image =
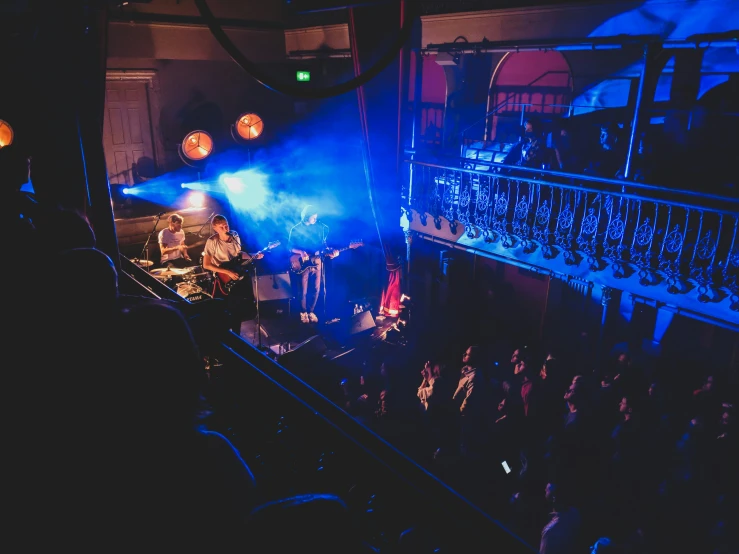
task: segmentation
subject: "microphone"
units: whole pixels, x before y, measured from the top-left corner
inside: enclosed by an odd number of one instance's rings
[[[163,216],[166,212],[167,211],[163,211],[159,213],[158,212],[157,217],[159,217]]]
[[[236,232],[234,231],[230,231],[226,233],[228,234],[226,235],[232,236],[236,236]]]

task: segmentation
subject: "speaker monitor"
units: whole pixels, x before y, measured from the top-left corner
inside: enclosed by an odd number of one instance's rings
[[[376,324],[372,315],[369,311],[362,311],[352,316],[349,331],[349,335],[352,336],[363,332],[367,330],[376,328]]]
[[[252,276],[252,285],[254,289],[255,298],[257,298],[257,292],[259,301],[284,300],[292,297],[292,292],[289,272],[284,273]]]
[[[291,370],[299,370],[322,358],[327,349],[327,347],[320,335],[314,335],[298,345],[292,350],[281,355],[277,358],[277,362],[284,367]]]

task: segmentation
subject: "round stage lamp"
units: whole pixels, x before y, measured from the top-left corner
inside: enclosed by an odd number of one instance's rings
[[[214,144],[211,136],[205,131],[197,130],[188,133],[182,141],[181,148],[182,155],[190,161],[199,162],[206,159],[212,153]]]
[[[247,141],[256,139],[263,133],[264,123],[259,115],[252,113],[245,113],[240,115],[234,127],[235,127],[236,132],[240,138]]]
[[[14,133],[12,127],[4,120],[0,119],[0,148],[11,145],[13,141]]]

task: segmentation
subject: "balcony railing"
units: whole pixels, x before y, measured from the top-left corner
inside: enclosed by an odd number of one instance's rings
[[[641,184],[486,162],[452,159],[441,163],[412,160],[409,183],[404,195],[407,216],[412,217],[412,209],[426,218],[429,213],[438,229],[445,217],[455,234],[457,225],[463,225],[468,239],[483,238],[486,243],[499,243],[506,249],[521,248],[525,255],[539,249],[546,260],[561,257],[568,266],[586,263],[593,273],[611,268],[614,278],[625,278],[637,273],[642,286],[664,285],[671,294],[681,294],[696,288],[700,302],[719,302],[729,297],[732,310],[739,311],[739,242],[737,236],[739,221],[739,199]]]

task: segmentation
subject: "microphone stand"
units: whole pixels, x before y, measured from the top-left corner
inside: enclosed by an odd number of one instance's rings
[[[148,257],[148,246],[153,235],[156,231],[159,222],[162,215],[166,212],[162,212],[157,214],[154,226],[151,232],[148,236],[141,253],[139,259],[143,258],[148,262],[149,258]],[[147,271],[148,269],[148,263],[147,265]]]
[[[257,346],[260,351],[265,351],[262,342],[260,316],[259,296],[258,279],[258,274],[256,264],[257,260],[252,260],[250,264],[251,271],[253,272],[254,285],[253,292],[255,296],[256,316],[256,324],[255,329],[258,336],[257,342]],[[233,234],[232,237],[237,242],[241,257],[242,246],[240,238],[237,234]]]
[[[259,287],[258,282],[258,274],[256,266],[256,259],[252,264],[254,279],[254,289],[256,309],[256,331],[258,335],[258,349],[263,352],[264,349],[262,343],[260,315]]]
[[[202,237],[202,232],[205,227],[210,223],[212,218],[215,214],[217,212],[213,212],[206,220],[203,224],[199,230],[197,234],[200,237]]]
[[[326,283],[326,260],[324,254],[327,249],[327,239],[329,231],[329,226],[321,222],[317,222],[322,225],[325,233],[323,237],[323,250],[321,253],[321,283],[323,290],[323,317],[324,325],[326,321],[327,305],[326,296],[327,298]]]

